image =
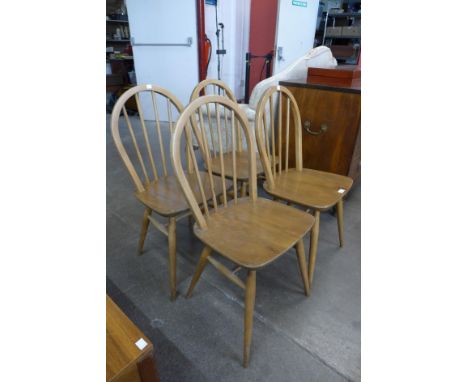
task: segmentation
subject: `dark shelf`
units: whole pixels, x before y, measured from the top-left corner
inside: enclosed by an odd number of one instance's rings
[[[114,58],[110,58],[107,60],[112,61],[129,61],[133,60],[133,56],[127,56],[129,57]]]
[[[333,18],[342,17],[356,17],[361,16],[361,13],[355,12],[345,12],[343,13],[330,13],[329,12],[328,17],[335,17]]]
[[[115,40],[111,39],[113,40],[106,40],[107,43],[127,43],[131,41],[129,39]]]
[[[128,24],[128,20],[116,20],[112,19],[110,20],[106,20],[106,22],[115,23],[124,23]]]
[[[324,38],[329,39],[327,38],[340,39],[359,39],[362,37],[360,36],[328,36],[328,35]]]

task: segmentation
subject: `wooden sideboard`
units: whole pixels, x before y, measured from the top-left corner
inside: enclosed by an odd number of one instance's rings
[[[153,359],[153,346],[149,340],[106,294],[106,382],[160,382],[159,374]]]
[[[347,86],[337,85],[328,85],[309,83],[305,81],[281,81],[280,85],[287,87],[293,94],[298,104],[301,116],[302,129],[303,161],[304,167],[319,170],[326,171],[349,176],[355,180],[360,174],[360,161],[361,157],[360,142],[361,97],[360,80],[352,85]],[[290,139],[289,156],[289,165],[294,167],[294,139]]]

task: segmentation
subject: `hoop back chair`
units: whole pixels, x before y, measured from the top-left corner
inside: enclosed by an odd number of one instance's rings
[[[246,117],[237,104],[225,97],[219,96],[203,96],[190,103],[180,116],[172,139],[171,148],[174,172],[179,182],[196,221],[194,233],[205,245],[186,296],[190,297],[208,261],[226,277],[245,291],[244,336],[244,350],[243,363],[246,368],[249,362],[256,284],[256,271],[277,259],[291,248],[295,246],[305,294],[309,295],[309,287],[303,241],[303,236],[308,233],[314,223],[314,218],[305,212],[257,196],[255,154],[253,135],[249,129]],[[220,159],[220,176],[214,176],[212,168],[213,154],[205,148],[208,144],[203,118],[194,125],[195,116],[208,104],[223,106],[228,113],[228,127],[233,138],[234,146],[230,154],[232,158],[229,163],[225,163],[221,144]],[[221,177],[223,193],[222,202],[216,203],[215,193],[212,188],[210,195],[204,195],[205,199],[211,197],[214,203],[213,208],[208,208],[207,199],[203,203],[203,211],[195,197],[197,189],[202,189],[200,181],[197,188],[190,184],[181,164],[181,137],[187,129],[191,129],[192,134],[199,146],[206,149],[197,151],[202,155],[202,163],[197,160],[192,145],[189,149],[192,162],[206,165],[211,184],[216,177]],[[233,187],[233,199],[227,202],[227,190],[237,181],[236,158],[235,153],[238,140],[237,132],[241,133],[247,144],[246,155],[247,159],[249,194],[245,197],[239,197],[237,188]],[[245,283],[233,272],[212,256],[213,250],[238,266],[247,270],[247,278]],[[219,108],[215,107],[218,133],[220,132]],[[229,183],[227,166],[231,166],[232,184]],[[197,166],[194,173],[198,174]]]
[[[256,112],[255,129],[256,140],[267,181],[263,185],[265,191],[277,199],[285,200],[289,204],[293,203],[313,210],[315,221],[310,237],[309,262],[309,281],[311,288],[317,250],[320,218],[320,212],[336,206],[340,246],[343,246],[344,239],[343,230],[343,198],[352,186],[353,182],[351,178],[344,176],[326,172],[303,168],[301,119],[298,105],[291,92],[285,87],[278,85],[267,89],[259,101]],[[293,150],[295,167],[290,167],[290,154]],[[270,128],[268,134],[266,114],[269,113]],[[274,112],[275,100],[277,105]]]
[[[226,175],[232,179],[233,175],[231,171],[232,165],[233,135],[227,126],[228,122],[228,117],[223,106],[216,104],[211,107],[207,104],[201,113],[204,117],[205,128],[207,129],[207,138],[208,146],[212,153],[212,171],[217,175],[221,175],[220,145],[223,145],[223,150],[224,156],[223,160],[226,165]],[[190,99],[191,102],[203,95],[218,95],[226,97],[236,103],[237,101],[234,94],[227,84],[222,81],[213,79],[206,79],[198,84],[193,90]],[[247,143],[243,140],[239,125],[235,134],[237,139],[236,146],[236,174],[241,186],[241,196],[245,196],[249,176],[248,163],[248,156],[244,148]],[[218,123],[215,118],[216,112],[213,108],[220,108],[221,135],[224,139],[217,139],[217,130],[214,126]],[[260,159],[256,157],[256,166],[257,174],[264,173]]]
[[[145,240],[150,222],[158,230],[168,237],[170,296],[173,301],[176,296],[176,221],[192,214],[186,202],[175,176],[170,174],[170,153],[166,153],[163,136],[174,132],[176,114],[182,113],[183,107],[179,100],[169,91],[157,86],[149,84],[136,86],[123,93],[116,103],[111,116],[111,128],[114,142],[135,186],[135,196],[145,207],[138,247],[138,254],[142,254]],[[150,101],[152,107],[154,122],[146,121],[143,113],[142,100],[143,93],[146,97],[146,101]],[[127,103],[136,105],[138,117],[132,119],[127,110]],[[120,123],[122,114],[129,133],[122,140]],[[156,214],[168,219],[168,223],[164,224],[155,219],[152,215],[153,210]],[[188,159],[189,177],[190,182],[196,181],[191,171],[192,165]],[[219,182],[215,182],[215,189],[219,191]],[[160,122],[165,115],[168,123]],[[206,178],[206,173],[201,173],[202,180]],[[186,137],[186,142],[190,141],[191,137]],[[164,110],[159,109],[164,105]],[[134,128],[139,124],[140,128]],[[201,196],[197,195],[200,201]]]

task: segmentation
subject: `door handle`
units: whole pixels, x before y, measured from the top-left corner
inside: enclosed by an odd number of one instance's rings
[[[311,128],[311,122],[308,120],[304,122],[304,128],[309,134],[313,135],[318,136],[324,133],[328,130],[328,125],[327,125],[324,123],[323,122],[320,126],[320,130],[318,131],[312,131]]]
[[[131,40],[131,45],[134,46],[184,46],[191,47],[193,43],[193,39],[192,37],[188,37],[186,41],[186,43],[145,43],[136,42],[134,37],[132,37]]]
[[[283,53],[283,47],[279,46],[277,49],[277,60],[280,61],[284,60]]]

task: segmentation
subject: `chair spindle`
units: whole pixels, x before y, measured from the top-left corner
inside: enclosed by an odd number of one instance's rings
[[[152,99],[153,108],[155,117],[155,127],[159,141],[159,145],[163,167],[163,170],[164,176],[168,176],[166,161],[165,152],[163,142],[160,125],[160,118],[156,100],[156,98],[153,91],[150,91]],[[171,133],[172,135],[172,130]]]
[[[140,121],[146,146],[151,165],[153,171],[154,179],[156,182],[158,179],[158,175],[156,167],[151,148],[149,140],[148,133],[144,119],[144,117],[139,97],[139,96],[138,92],[135,96],[136,103]]]

